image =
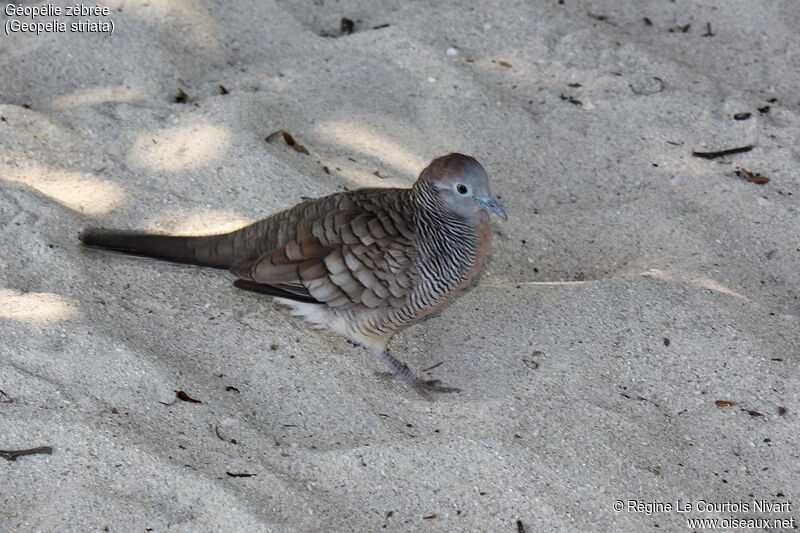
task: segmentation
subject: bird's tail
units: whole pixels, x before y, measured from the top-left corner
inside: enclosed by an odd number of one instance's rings
[[[207,236],[172,236],[143,232],[120,230],[111,230],[99,228],[88,228],[79,235],[81,241],[86,245],[136,255],[150,257],[173,262],[224,269],[228,269],[237,260],[233,252],[233,233]]]

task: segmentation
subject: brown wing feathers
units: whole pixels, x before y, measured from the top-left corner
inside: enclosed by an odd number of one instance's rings
[[[382,209],[373,198],[369,197],[360,210],[349,202],[350,209],[329,211],[299,227],[294,240],[260,257],[234,266],[231,270],[235,275],[260,284],[273,285],[281,290],[288,290],[295,294],[322,302],[332,307],[346,309],[357,305],[372,308],[388,303],[394,303],[405,295],[410,282],[404,271],[409,265],[409,258],[413,252],[412,241],[404,237],[413,235],[402,215],[392,214],[390,209]]]

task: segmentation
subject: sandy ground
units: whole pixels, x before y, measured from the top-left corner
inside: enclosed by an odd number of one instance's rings
[[[800,110],[800,12],[793,0],[481,2],[455,7],[452,2],[150,0],[108,2],[108,16],[39,18],[2,14],[2,22],[114,22],[114,34],[65,32],[0,35],[0,450],[52,446],[52,454],[0,461],[0,530],[85,531],[257,531],[692,531],[685,518],[800,518],[794,504],[800,495],[799,408]],[[75,237],[87,224],[189,233],[230,229],[313,196],[361,186],[407,186],[430,159],[452,151],[468,152],[484,163],[510,219],[495,220],[493,251],[477,283],[450,306],[395,337],[394,353],[419,369],[464,391],[429,403],[373,373],[384,369],[365,352],[326,332],[311,330],[267,298],[235,290],[227,274],[84,250]],[[309,154],[264,139],[281,128],[291,133]],[[691,154],[750,145],[752,151],[709,160]],[[767,184],[752,183],[735,173],[740,168],[770,178]],[[757,512],[753,499],[775,503],[782,512]],[[702,503],[739,503],[739,509],[697,509]],[[628,509],[628,500],[662,505],[661,510]],[[355,33],[340,36],[341,17],[355,21]],[[688,514],[674,510],[677,501],[694,505]],[[175,401],[176,390],[202,402]]]

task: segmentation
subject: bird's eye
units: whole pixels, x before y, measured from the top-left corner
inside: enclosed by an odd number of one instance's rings
[[[458,193],[462,195],[467,195],[469,192],[469,187],[463,184],[459,183],[460,184],[456,184],[455,188]]]

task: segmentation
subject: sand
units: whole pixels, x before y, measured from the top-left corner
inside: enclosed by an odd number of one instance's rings
[[[0,451],[52,446],[52,453],[0,461],[0,530],[6,531],[414,531],[692,531],[687,518],[800,518],[798,443],[800,286],[799,13],[793,1],[581,1],[449,3],[150,0],[108,2],[109,15],[41,17],[2,14],[2,23],[61,21],[67,30],[0,35]],[[393,353],[427,375],[464,390],[429,404],[401,385],[376,378],[381,364],[335,335],[310,329],[268,298],[235,290],[228,274],[82,249],[76,235],[88,224],[186,233],[228,230],[311,197],[364,186],[409,186],[428,161],[453,150],[471,154],[484,164],[510,221],[493,220],[493,250],[477,282],[450,306],[395,336]],[[291,133],[309,154],[264,138],[279,129]],[[750,151],[711,160],[691,153],[752,146]],[[745,180],[741,169],[770,178],[766,185]],[[353,19],[355,32],[340,36],[341,17]],[[69,31],[80,21],[94,22],[96,31]],[[754,509],[753,500],[782,506],[769,511]],[[176,401],[176,390],[202,402]]]

